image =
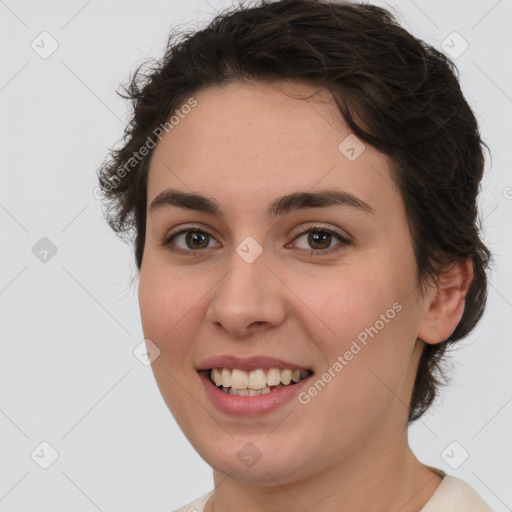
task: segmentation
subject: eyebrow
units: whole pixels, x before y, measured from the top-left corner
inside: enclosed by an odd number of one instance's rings
[[[277,198],[270,203],[266,213],[270,217],[275,217],[299,210],[310,208],[324,208],[332,206],[342,206],[368,213],[374,213],[373,208],[363,200],[347,192],[339,190],[328,189],[315,192],[294,192]],[[176,207],[189,210],[193,210],[216,216],[220,218],[224,218],[223,210],[215,199],[195,193],[186,192],[175,189],[166,189],[158,194],[153,200],[148,211],[152,212],[170,207]]]

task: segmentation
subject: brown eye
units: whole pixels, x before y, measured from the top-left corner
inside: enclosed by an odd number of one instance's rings
[[[211,235],[203,231],[197,230],[183,230],[170,236],[163,244],[173,251],[182,252],[192,252],[208,248],[209,245],[213,239]]]
[[[331,242],[332,236],[330,233],[323,231],[311,231],[308,235],[308,242],[312,248],[316,249],[320,249],[320,250],[328,248]]]
[[[193,231],[190,231],[186,233],[185,242],[189,248],[193,250],[196,249],[202,249],[208,245],[209,235],[205,233]]]
[[[352,243],[350,240],[335,232],[324,228],[320,226],[310,226],[297,236],[292,244],[300,249],[308,251],[310,256],[321,255],[325,255],[339,251]],[[296,241],[305,237],[307,234],[306,243],[297,243]],[[340,242],[332,246],[332,241],[337,239]]]
[[[292,244],[303,250],[307,250],[311,256],[320,255],[326,255],[338,251],[351,244],[351,241],[339,234],[321,227],[310,227],[297,236],[294,240],[299,240],[307,235],[306,242],[307,247],[302,247],[295,242]],[[210,243],[216,240],[206,231],[189,229],[180,231],[172,235],[163,242],[163,246],[168,246],[169,250],[180,253],[190,253],[199,252],[210,247]],[[332,245],[335,239],[339,240],[337,244]],[[217,243],[216,248],[221,245]]]

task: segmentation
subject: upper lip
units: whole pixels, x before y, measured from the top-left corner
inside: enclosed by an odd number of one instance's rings
[[[198,371],[205,370],[209,370],[213,368],[223,368],[240,369],[246,371],[250,371],[258,369],[268,369],[273,368],[288,369],[311,370],[303,365],[267,356],[238,357],[233,355],[219,355],[207,359],[201,362],[197,368]]]

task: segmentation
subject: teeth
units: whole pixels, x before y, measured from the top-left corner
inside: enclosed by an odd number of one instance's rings
[[[265,373],[262,369],[258,369],[251,372],[249,376],[248,387],[256,390],[263,389],[266,385],[267,382]]]
[[[240,390],[247,389],[249,381],[248,375],[245,371],[234,369],[231,375],[231,387]]]
[[[224,385],[223,383],[223,379],[221,373],[216,369],[214,369],[211,374],[212,379],[217,387],[218,386]]]
[[[231,385],[231,371],[228,369],[223,368],[221,373],[222,377],[222,386],[226,387],[230,387]]]
[[[281,383],[285,385],[286,385],[290,384],[292,377],[292,370],[288,369],[281,371]]]
[[[262,369],[257,369],[248,373],[242,370],[237,369],[219,368],[213,368],[210,373],[210,377],[217,387],[222,387],[223,391],[240,396],[255,396],[261,394],[266,394],[271,392],[270,387],[282,385],[286,386],[293,382],[296,383],[310,374],[308,370],[271,368],[267,372]]]
[[[268,371],[267,380],[267,385],[269,386],[273,386],[278,385],[281,381],[281,373],[279,369],[273,368]]]

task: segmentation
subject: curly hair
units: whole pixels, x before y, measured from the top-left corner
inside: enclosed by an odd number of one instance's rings
[[[469,334],[483,315],[487,297],[487,269],[492,256],[480,238],[477,198],[484,169],[483,149],[487,147],[480,137],[477,121],[460,88],[457,69],[452,61],[435,48],[416,38],[400,26],[393,14],[383,8],[363,3],[310,0],[282,0],[271,2],[261,0],[251,7],[239,5],[219,14],[203,29],[171,33],[163,58],[143,70],[145,62],[134,71],[120,96],[131,101],[132,113],[119,149],[112,149],[97,172],[106,221],[121,239],[128,235],[134,246],[136,264],[140,272],[144,250],[147,197],[147,175],[156,137],[170,126],[169,118],[189,104],[192,95],[202,89],[235,81],[268,83],[289,80],[327,88],[331,92],[344,119],[355,135],[391,158],[393,176],[404,203],[417,266],[417,280],[422,294],[427,283],[436,283],[446,268],[460,258],[471,258],[475,274],[466,296],[463,315],[454,332],[440,344],[424,344],[409,407],[408,424],[420,418],[434,401],[438,386],[447,384],[441,363],[447,347]]]

